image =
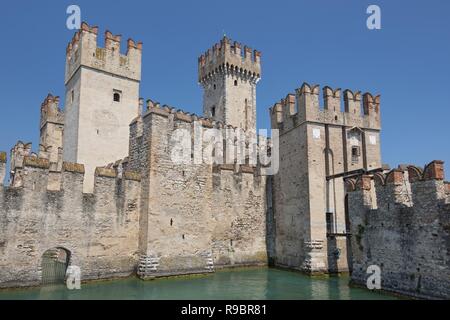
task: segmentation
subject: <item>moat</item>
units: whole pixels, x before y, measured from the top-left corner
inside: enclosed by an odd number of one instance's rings
[[[54,300],[73,300],[98,299],[161,300],[171,299],[180,300],[188,299],[199,300],[207,300],[218,299],[229,300],[234,299],[243,300],[247,299],[252,300],[263,299],[274,300],[280,299],[293,300],[312,300],[395,299],[397,297],[348,286],[349,277],[345,276],[335,277],[314,278],[295,272],[264,268],[262,269],[250,269],[219,271],[212,275],[163,279],[151,281],[142,281],[136,278],[83,284],[81,290],[70,291],[64,286],[49,286],[41,288],[6,290],[0,291],[0,300],[41,300],[45,299]]]

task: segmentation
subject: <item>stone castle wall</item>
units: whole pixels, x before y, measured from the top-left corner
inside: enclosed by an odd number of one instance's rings
[[[265,178],[258,176],[258,168],[245,165],[213,165],[202,162],[202,164],[175,164],[170,157],[176,140],[172,140],[174,129],[185,129],[194,135],[195,119],[201,123],[198,133],[202,134],[208,129],[218,127],[218,123],[166,107],[162,108],[150,102],[149,108],[142,118],[137,119],[131,124],[129,168],[142,171],[140,235],[139,250],[141,257],[139,273],[142,278],[213,271],[214,267],[257,265],[267,264],[265,210]]]
[[[96,169],[93,193],[83,193],[84,165],[61,162],[61,153],[56,164],[45,158],[40,158],[31,151],[31,144],[18,143],[11,153],[15,159],[11,187],[2,186],[0,194],[0,248],[2,255],[0,262],[0,287],[9,287],[39,285],[42,277],[42,256],[48,249],[65,248],[71,255],[70,265],[80,266],[83,280],[107,278],[129,275],[136,271],[143,278],[195,273],[213,272],[214,268],[263,265],[267,265],[266,228],[266,179],[259,175],[259,167],[247,164],[175,164],[171,158],[174,145],[173,130],[184,129],[204,135],[204,143],[192,152],[209,150],[206,130],[223,128],[223,124],[165,107],[150,104],[147,112],[133,121],[130,127],[130,144],[129,157],[120,162]],[[6,175],[6,154],[1,153],[0,169],[1,179]],[[227,135],[218,139],[223,144]],[[237,128],[227,127],[234,133]]]
[[[42,256],[48,249],[63,248],[70,252],[71,260],[70,264],[81,268],[82,280],[109,278],[129,275],[134,272],[138,259],[138,230],[140,182],[137,174],[126,172],[119,179],[115,170],[102,168],[96,169],[94,194],[83,194],[84,166],[79,164],[64,163],[60,172],[51,171],[48,159],[27,156],[23,159],[21,171],[22,175],[20,183],[15,187],[0,186],[0,287],[12,287],[40,285],[42,274]],[[6,163],[6,154],[0,152],[0,181],[4,180]]]
[[[341,89],[323,88],[324,107],[320,109],[319,88],[306,83],[293,94],[290,94],[270,109],[272,128],[279,130],[280,140],[280,170],[273,178],[274,227],[275,239],[274,263],[279,266],[314,273],[320,273],[348,271],[346,214],[345,209],[345,190],[343,174],[362,169],[369,170],[381,168],[379,98],[366,93],[362,102],[361,93],[344,90],[344,110],[341,110]],[[351,152],[354,147],[358,152],[355,158]]]
[[[386,175],[378,173],[372,176],[363,175],[356,180],[352,179],[347,181],[350,224],[352,233],[351,244],[353,271],[351,278],[354,283],[365,286],[369,274],[366,273],[369,266],[375,265],[381,268],[381,289],[422,298],[450,298],[450,201],[449,184],[444,181],[443,161],[433,161],[423,170],[415,166],[403,167],[393,170]]]

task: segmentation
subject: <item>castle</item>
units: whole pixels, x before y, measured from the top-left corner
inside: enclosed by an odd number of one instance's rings
[[[419,296],[448,297],[449,184],[445,182],[441,162],[433,162],[421,176],[396,169],[384,177],[388,170],[381,162],[380,139],[380,96],[346,90],[323,88],[324,107],[320,108],[319,87],[306,84],[270,108],[273,137],[269,139],[256,135],[256,86],[261,77],[261,53],[225,38],[198,58],[198,79],[203,89],[203,117],[139,97],[143,43],[127,40],[127,54],[120,53],[121,37],[106,31],[104,47],[97,45],[98,28],[84,23],[67,47],[65,81],[66,88],[64,110],[59,106],[59,98],[49,94],[41,105],[40,144],[38,153],[33,153],[31,145],[19,141],[11,151],[9,186],[0,186],[0,287],[32,286],[63,279],[68,266],[80,266],[83,280],[103,279],[128,276],[135,273],[143,279],[168,276],[214,272],[218,268],[273,265],[314,274],[351,272],[354,283],[364,284],[364,270],[375,260],[383,265],[385,249],[370,250],[374,239],[386,248],[382,234],[388,229],[379,220],[364,217],[382,197],[389,199],[378,205],[378,215],[387,215],[386,203],[404,203],[397,199],[397,194],[424,194],[405,203],[412,217],[433,209],[438,218],[430,229],[434,236],[421,245],[424,251],[439,243],[441,250],[433,251],[437,263],[431,262],[420,271],[421,291],[411,284],[395,287],[407,277],[405,271],[397,270],[382,288]],[[210,158],[214,161],[187,161],[177,164],[172,160],[180,141],[174,138],[182,130],[181,140],[188,145],[187,160]],[[400,222],[388,225],[413,249],[417,245]],[[0,153],[0,181],[6,176],[6,153]],[[427,219],[408,219],[415,229],[426,229]],[[439,294],[433,294],[429,287],[441,280]],[[273,175],[267,174],[267,166],[279,163]],[[399,191],[409,178],[417,182]],[[385,187],[393,175],[396,188]],[[263,163],[262,156],[271,157],[272,163]],[[394,267],[384,262],[388,274]],[[377,190],[371,179],[381,181]],[[262,150],[266,153],[255,158],[255,152]],[[434,276],[441,268],[445,270],[440,276]],[[341,112],[341,94],[345,107]]]

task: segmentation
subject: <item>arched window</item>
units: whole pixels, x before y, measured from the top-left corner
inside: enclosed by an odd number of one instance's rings
[[[121,97],[120,93],[116,92],[115,92],[113,96],[114,103],[115,102],[119,102],[121,101]]]
[[[234,82],[234,86],[238,86],[238,81],[236,79]]]

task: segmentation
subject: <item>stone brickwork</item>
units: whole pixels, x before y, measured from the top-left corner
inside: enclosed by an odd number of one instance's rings
[[[368,276],[366,272],[369,266],[375,265],[381,268],[381,283],[382,289],[421,298],[450,298],[450,199],[447,188],[448,184],[444,182],[443,161],[434,161],[423,169],[415,166],[401,167],[384,174],[366,175],[347,181],[349,214],[352,237],[351,246],[353,270],[351,278],[354,283],[365,286]]]
[[[79,32],[77,32],[67,47],[65,83],[66,87],[65,108],[64,161],[83,163],[86,171],[84,187],[84,192],[92,192],[95,168],[126,157],[128,150],[129,123],[139,114],[139,87],[141,76],[141,65],[142,43],[136,43],[130,39],[127,43],[127,51],[124,56],[120,51],[121,37],[112,35],[109,31],[105,31],[104,48],[97,46],[98,28],[83,23]]]
[[[49,94],[44,101],[41,106],[40,135],[40,140],[39,157],[48,159],[52,163],[57,163],[60,159],[63,146],[64,126],[64,113],[59,106],[59,97],[55,97]]]
[[[176,140],[171,139],[175,129],[185,129],[193,135],[197,132],[202,136],[207,129],[220,127],[224,125],[210,119],[202,118],[166,106],[162,107],[149,101],[147,112],[131,124],[129,169],[142,171],[140,235],[139,250],[141,258],[138,273],[142,278],[148,278],[181,274],[213,272],[216,267],[267,265],[265,210],[265,178],[259,176],[257,168],[246,165],[206,164],[174,164],[171,157]],[[196,123],[201,123],[196,132],[194,127]]]
[[[275,265],[315,273],[348,271],[347,242],[347,228],[346,223],[344,175],[359,170],[370,170],[381,168],[380,141],[380,125],[379,98],[367,93],[363,95],[363,105],[361,105],[361,93],[344,90],[344,110],[341,110],[341,89],[323,88],[324,108],[319,107],[319,86],[312,86],[306,83],[294,93],[290,94],[270,109],[272,128],[280,130],[280,166],[279,173],[273,177],[273,193],[274,229],[276,242],[273,259]]]
[[[15,287],[40,285],[42,274],[42,257],[46,251],[55,248],[63,248],[70,253],[70,264],[81,268],[83,280],[108,278],[131,275],[134,271],[138,260],[139,200],[140,182],[135,179],[126,178],[137,174],[128,174],[119,180],[114,170],[99,169],[95,175],[94,194],[83,194],[84,165],[64,163],[60,172],[53,172],[54,176],[58,174],[60,183],[57,191],[52,184],[49,160],[28,156],[23,159],[22,183],[20,187],[0,186],[0,287]],[[5,173],[5,162],[0,158],[0,179]]]

